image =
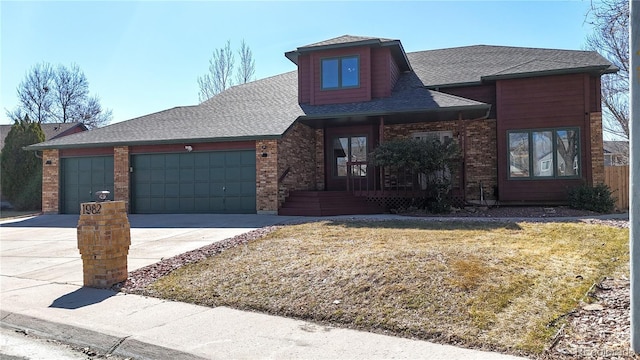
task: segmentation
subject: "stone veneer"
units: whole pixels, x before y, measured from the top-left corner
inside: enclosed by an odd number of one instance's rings
[[[602,112],[590,112],[591,152],[591,156],[592,178],[588,180],[594,185],[605,182],[604,166],[603,132],[602,125]]]
[[[480,184],[482,184],[485,199],[494,199],[493,189],[497,184],[497,157],[496,120],[460,120],[459,121],[397,124],[384,126],[384,140],[386,141],[397,138],[409,137],[412,133],[434,131],[451,131],[454,137],[466,155],[466,160],[464,172],[466,179],[465,200],[480,200]]]
[[[125,201],[127,210],[129,209],[130,185],[130,170],[129,147],[125,146],[120,147],[114,147],[114,200],[119,201]]]
[[[55,149],[43,150],[43,157],[42,200],[42,212],[45,214],[59,214],[59,202],[60,172],[59,174],[60,166],[60,161],[59,150]]]
[[[108,288],[115,284],[126,280],[128,276],[127,267],[127,255],[131,243],[130,228],[126,212],[126,203],[122,201],[108,201],[106,202],[93,202],[81,204],[81,212],[77,227],[77,242],[83,263],[83,282],[84,286],[99,288]]]

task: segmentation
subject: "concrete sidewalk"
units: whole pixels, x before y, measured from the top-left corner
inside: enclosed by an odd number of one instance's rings
[[[262,358],[317,359],[517,359],[511,356],[352,330],[318,325],[314,323],[221,307],[213,308],[82,287],[82,265],[76,245],[75,217],[56,215],[40,217],[10,224],[2,224],[0,238],[0,323],[4,326],[25,329],[39,335],[113,354],[144,359],[229,359]],[[137,218],[131,215],[132,243],[129,257],[130,271],[162,259],[263,226],[302,219],[273,216],[189,216],[180,220],[177,216]]]

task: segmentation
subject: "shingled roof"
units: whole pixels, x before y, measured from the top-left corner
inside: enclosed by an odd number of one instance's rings
[[[480,45],[423,51],[407,54],[413,69],[427,87],[435,87],[458,86],[464,84],[479,84],[485,81],[510,78],[548,75],[564,73],[588,72],[607,73],[615,72],[619,70],[597,52],[587,51],[530,48]]]
[[[297,120],[317,123],[323,119],[343,117],[389,115],[402,113],[423,112],[437,114],[464,110],[469,114],[486,115],[491,105],[435,91],[438,87],[466,84],[476,84],[501,78],[542,75],[556,73],[589,72],[603,73],[617,71],[608,61],[595,52],[562,50],[519,48],[481,45],[476,46],[424,51],[406,54],[414,70],[402,73],[390,97],[355,103],[313,106],[306,104],[298,105],[297,70],[230,88],[199,105],[178,107],[100,128],[33,145],[27,148],[34,150],[54,148],[68,148],[169,143],[231,141],[271,138],[280,138]],[[309,45],[297,50],[329,46],[343,43],[374,42],[397,42],[387,39],[345,36]]]
[[[81,131],[86,131],[87,127],[83,123],[77,122],[71,122],[69,123],[45,123],[41,124],[41,127],[45,136],[45,141],[59,137],[61,137],[71,133],[78,127]],[[5,139],[11,129],[12,125],[0,125],[0,148],[1,150],[4,146]]]

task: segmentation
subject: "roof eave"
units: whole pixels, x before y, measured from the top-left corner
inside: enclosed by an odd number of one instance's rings
[[[246,136],[226,137],[202,138],[167,139],[163,140],[149,140],[125,142],[84,143],[80,144],[54,144],[48,145],[45,143],[31,145],[24,147],[25,150],[36,151],[59,149],[69,149],[92,148],[127,146],[152,145],[183,144],[188,143],[193,144],[202,143],[225,142],[264,140],[280,139],[283,134],[275,135]]]
[[[330,118],[351,117],[370,117],[375,116],[396,115],[405,114],[428,113],[456,112],[478,110],[490,110],[491,105],[482,103],[483,104],[471,105],[466,105],[446,107],[436,108],[428,108],[407,110],[389,111],[354,112],[348,113],[328,113],[316,115],[305,115],[298,118],[300,120],[314,120]]]
[[[601,75],[603,74],[617,72],[617,68],[611,70],[611,66],[605,65],[600,65],[596,66],[590,66],[552,70],[548,70],[527,72],[508,74],[482,76],[481,81],[492,81],[512,79],[557,75],[563,75],[581,73],[596,73]]]

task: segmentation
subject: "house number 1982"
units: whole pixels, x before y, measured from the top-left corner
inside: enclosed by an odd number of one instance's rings
[[[82,204],[82,214],[86,214],[91,215],[100,214],[101,212],[101,204],[97,203],[88,203],[86,204]]]

